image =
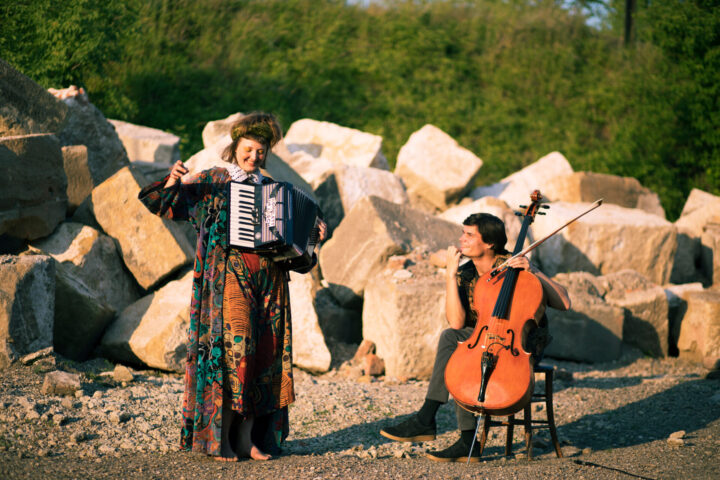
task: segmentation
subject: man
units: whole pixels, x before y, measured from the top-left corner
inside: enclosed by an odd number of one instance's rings
[[[479,277],[505,261],[510,256],[504,247],[507,242],[504,223],[495,216],[484,213],[470,215],[463,223],[463,232],[460,238],[460,250],[453,246],[449,247],[447,253],[446,286],[446,318],[450,328],[445,330],[441,334],[425,401],[419,411],[408,419],[398,424],[381,430],[382,435],[395,441],[418,442],[434,440],[436,436],[435,416],[440,406],[448,401],[449,394],[445,385],[444,376],[445,368],[458,343],[467,340],[474,330],[478,318],[472,306],[474,288]],[[479,449],[477,443],[470,455],[470,449],[475,432],[476,421],[473,414],[456,405],[456,412],[461,438],[447,449],[428,453],[427,457],[437,462],[464,461],[470,456],[470,460],[476,463],[479,459]],[[570,300],[565,288],[555,282],[531,265],[527,257],[523,256],[509,261],[509,267],[523,269],[533,274],[540,280],[547,305],[562,310],[570,309]],[[537,328],[528,335],[526,347],[538,361],[547,342],[547,321],[544,315]],[[461,256],[471,260],[459,267]]]

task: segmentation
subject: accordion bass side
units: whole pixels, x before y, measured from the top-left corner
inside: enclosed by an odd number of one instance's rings
[[[317,226],[321,218],[320,210],[317,204],[307,193],[287,182],[275,182],[258,185],[230,181],[228,196],[228,242],[230,246],[269,256],[283,268],[289,270],[296,270],[309,266],[312,262],[312,255],[318,240]]]

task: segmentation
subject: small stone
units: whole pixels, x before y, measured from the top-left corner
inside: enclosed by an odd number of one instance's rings
[[[378,376],[383,374],[385,370],[385,365],[384,360],[377,356],[376,354],[371,353],[365,356],[364,361],[363,369],[365,375],[374,376]]]
[[[130,419],[132,417],[126,412],[112,412],[108,415],[108,419],[111,423],[118,424],[123,423]]]
[[[71,397],[64,397],[61,401],[61,405],[63,408],[70,409],[74,408],[74,402]]]
[[[368,354],[373,354],[376,350],[376,345],[371,341],[367,339],[363,339],[356,351],[350,364],[356,365],[360,365]]]
[[[51,346],[44,349],[39,350],[35,352],[23,356],[20,360],[23,365],[29,365],[40,359],[45,358],[53,354],[53,347]]]
[[[93,393],[92,398],[96,399],[100,399],[104,396],[103,395],[102,391],[98,390]]]
[[[368,375],[363,375],[358,378],[355,380],[359,383],[371,383],[372,381],[372,377]]]
[[[686,431],[682,430],[671,433],[669,436],[670,439],[682,439],[685,437],[686,433]]]
[[[399,270],[404,269],[407,265],[409,261],[407,257],[395,255],[388,258],[386,266],[389,270]]]
[[[406,280],[412,278],[413,276],[412,272],[409,271],[404,269],[400,269],[402,270],[398,270],[393,273],[393,278],[400,280]]]
[[[72,441],[76,442],[74,443],[79,443],[85,440],[86,440],[86,436],[85,432],[74,432],[71,437]]]
[[[669,437],[667,441],[669,445],[674,446],[681,446],[685,445],[685,441],[683,438]]]
[[[77,390],[74,395],[76,398],[81,399],[84,395],[84,394],[83,390]]]
[[[40,418],[40,414],[36,411],[34,410],[32,410],[28,412],[27,413],[24,417],[25,419],[30,420],[35,420],[39,418]]]
[[[79,375],[58,370],[45,374],[44,381],[41,390],[43,394],[50,395],[74,395],[76,391],[80,389],[80,382]]]
[[[66,416],[61,414],[56,414],[52,416],[52,420],[54,424],[59,426],[63,424],[66,420]]]
[[[588,447],[587,447],[583,449],[582,452],[583,455],[588,455],[592,453],[592,448]]]
[[[115,381],[120,383],[123,382],[130,382],[134,380],[134,375],[131,370],[127,367],[123,365],[118,364],[113,371],[112,376]]]

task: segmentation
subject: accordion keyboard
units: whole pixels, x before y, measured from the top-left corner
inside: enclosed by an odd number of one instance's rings
[[[254,248],[256,243],[256,226],[260,221],[258,210],[256,206],[255,193],[255,189],[253,185],[231,182],[230,187],[230,195],[235,201],[231,203],[232,207],[229,210],[229,216],[228,220],[229,230],[229,237],[230,244],[241,247]]]

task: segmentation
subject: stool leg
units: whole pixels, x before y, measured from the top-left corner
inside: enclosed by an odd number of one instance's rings
[[[509,415],[507,421],[508,422],[507,429],[507,436],[506,441],[505,456],[511,456],[513,438],[514,426],[514,415]]]
[[[531,403],[527,403],[529,404],[524,408],[524,430],[526,446],[527,458],[530,459],[532,458],[532,428],[531,407]]]
[[[479,447],[479,455],[482,456],[488,435],[490,427],[490,423],[491,419],[490,415],[484,415],[483,428],[482,434]]]
[[[549,370],[546,374],[545,384],[546,398],[546,410],[548,422],[548,426],[550,431],[551,437],[557,458],[562,458],[563,454],[558,440],[554,418],[553,403],[553,372]]]

